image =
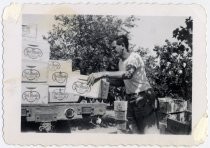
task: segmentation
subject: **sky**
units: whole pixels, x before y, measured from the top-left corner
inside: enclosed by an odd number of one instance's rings
[[[138,46],[146,48],[150,48],[149,49],[151,52],[155,45],[162,45],[164,44],[166,39],[170,39],[168,40],[172,41],[176,40],[172,37],[172,31],[181,26],[185,26],[185,20],[187,17],[166,16],[139,16],[140,20],[136,21],[136,25],[138,26],[130,30],[131,32],[131,36],[130,34],[131,40],[129,41],[133,44],[136,44],[138,48]],[[54,19],[52,15],[24,15],[23,18],[23,24],[37,24],[38,27],[37,38],[39,41],[42,40],[42,35],[47,35],[47,32],[52,29],[52,24],[54,23]]]
[[[174,37],[173,39],[172,36],[173,30],[181,26],[185,26],[185,19],[189,17],[180,17],[172,16],[174,17],[156,16],[143,16],[138,18],[140,18],[141,19],[136,22],[137,26],[137,27],[132,29],[131,32],[131,41],[132,43],[145,48],[149,48],[151,50],[153,49],[155,45],[162,45],[164,44],[166,39],[170,40],[171,41],[175,41]]]

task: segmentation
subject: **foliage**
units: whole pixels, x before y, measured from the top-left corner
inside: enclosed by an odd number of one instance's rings
[[[94,72],[106,70],[115,70],[117,67],[117,60],[111,48],[111,43],[116,36],[120,34],[129,34],[128,29],[135,26],[134,22],[137,19],[133,16],[121,18],[114,16],[108,15],[104,16],[100,15],[60,15],[54,17],[57,23],[53,25],[53,29],[49,32],[47,37],[44,37],[50,44],[51,53],[50,58],[53,59],[73,59],[73,70],[80,69],[82,74],[88,74]]]
[[[185,21],[186,25],[186,27],[182,27],[182,25],[180,28],[176,28],[173,32],[173,37],[178,39],[180,41],[186,43],[192,50],[192,34],[193,26],[193,22],[190,16],[189,19],[188,17]]]
[[[187,100],[192,98],[192,93],[192,25],[193,23],[191,18],[187,18],[185,22],[186,22],[186,27],[182,27],[182,26],[178,28],[173,31],[173,35],[177,40],[178,41],[172,43],[167,40],[166,39],[166,44],[162,46],[157,46],[153,49],[156,53],[156,57],[154,57],[150,56],[146,61],[146,68],[149,79],[151,84],[155,89],[159,97],[169,96],[177,98],[177,97],[181,97]],[[155,64],[158,63],[154,61],[159,61],[159,64]]]
[[[106,70],[111,71],[118,69],[118,59],[115,58],[115,54],[112,52],[111,43],[115,37],[121,34],[125,34],[129,36],[129,29],[135,27],[135,22],[137,18],[133,16],[119,18],[119,17],[107,15],[106,16],[98,15],[59,15],[55,17],[56,22],[53,26],[53,29],[43,38],[50,43],[51,54],[50,59],[72,59],[73,63],[73,70],[79,69],[82,74],[88,74],[94,72],[102,71]],[[191,99],[192,95],[192,36],[193,22],[190,16],[185,22],[187,26],[176,28],[173,32],[173,37],[177,39],[177,42],[171,42],[167,40],[163,46],[155,46],[153,49],[157,56],[150,55],[148,49],[139,46],[136,51],[142,56],[145,62],[146,71],[150,82],[159,97],[171,96],[174,97],[181,97],[185,99]],[[115,97],[119,93],[113,89],[123,90],[118,88],[112,88],[110,92]],[[131,45],[132,50],[136,45]]]

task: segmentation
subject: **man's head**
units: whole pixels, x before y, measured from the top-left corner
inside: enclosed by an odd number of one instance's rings
[[[118,36],[112,43],[112,45],[113,51],[114,49],[117,54],[117,56],[121,57],[125,51],[128,52],[129,52],[128,47],[129,49],[129,44],[127,36],[123,35],[120,36]]]

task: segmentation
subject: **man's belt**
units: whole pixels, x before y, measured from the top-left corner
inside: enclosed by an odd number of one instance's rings
[[[150,99],[143,97],[145,98],[140,99],[139,97],[144,95],[144,94],[149,92],[147,91],[152,91],[150,87],[149,89],[148,89],[144,91],[138,92],[139,93],[126,94],[126,101],[127,99],[128,103],[132,103],[137,102],[135,103],[140,102],[144,103],[142,104],[149,103],[149,102],[152,103],[150,101],[152,100],[148,100]]]
[[[141,91],[143,92],[129,94],[126,94],[126,99],[128,102],[129,103],[136,103],[140,101],[145,102],[146,100],[146,98],[142,98],[142,101],[141,99],[137,100],[139,97],[140,96],[144,94],[145,93],[147,92],[145,91]]]

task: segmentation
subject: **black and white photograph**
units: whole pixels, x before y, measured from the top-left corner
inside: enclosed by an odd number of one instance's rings
[[[21,132],[80,133],[98,133],[121,134],[177,134],[186,135],[191,134],[192,110],[192,89],[193,19],[191,16],[170,16],[100,15],[42,15],[24,14],[22,17],[22,61],[21,102]]]
[[[120,145],[153,145],[164,146],[197,145],[203,142],[207,136],[208,118],[207,109],[206,64],[206,17],[204,9],[199,5],[193,5],[130,4],[51,4],[47,5],[39,4],[12,4],[4,10],[3,30],[4,38],[3,45],[4,49],[3,60],[4,77],[3,98],[3,116],[4,124],[3,131],[5,140],[8,144],[31,145],[41,145],[45,146],[52,145]]]

